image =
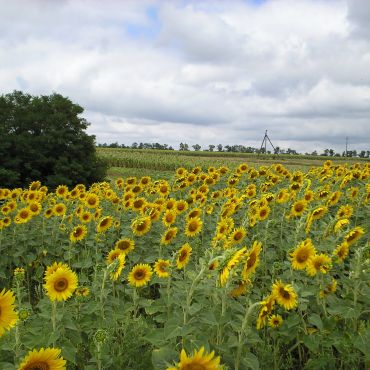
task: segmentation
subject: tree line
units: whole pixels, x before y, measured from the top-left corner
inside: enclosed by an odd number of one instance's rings
[[[283,149],[279,147],[275,147],[273,151],[267,150],[266,152],[264,148],[257,148],[249,146],[239,145],[224,145],[220,144],[214,145],[212,144],[202,149],[202,145],[196,144],[190,146],[186,143],[180,142],[178,149],[180,151],[190,151],[191,147],[195,151],[223,152],[244,153],[260,154],[291,155],[309,155],[316,156],[339,157],[349,157],[370,158],[370,150],[363,150],[359,151],[355,150],[348,150],[341,153],[336,152],[334,149],[325,149],[323,152],[319,153],[315,150],[309,153],[300,153],[295,150],[290,148],[286,149]],[[130,145],[120,144],[116,142],[111,144],[103,143],[104,144],[99,143],[97,147],[108,148],[144,149],[167,150],[176,150],[168,144],[135,142]]]

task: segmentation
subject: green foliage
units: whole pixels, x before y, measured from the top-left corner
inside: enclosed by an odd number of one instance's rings
[[[80,183],[90,184],[104,179],[106,168],[104,162],[96,157],[95,144],[95,137],[87,135],[85,131],[88,125],[88,121],[78,116],[83,112],[83,108],[73,103],[67,98],[55,93],[49,96],[32,96],[19,91],[14,91],[13,93],[0,96],[0,155],[1,159],[0,176],[0,182],[2,186],[11,187],[27,186],[32,180],[39,180],[44,184],[52,188],[60,184],[65,184],[70,186]]]

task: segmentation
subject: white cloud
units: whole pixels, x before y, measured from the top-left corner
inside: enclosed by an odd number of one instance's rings
[[[211,144],[240,144],[259,147],[266,128],[279,146],[305,151],[329,147],[341,151],[346,136],[350,136],[350,142],[359,149],[369,149],[370,127],[368,120],[370,113],[370,19],[368,1],[271,0],[258,5],[236,0],[226,2],[170,1],[71,1],[49,2],[34,0],[29,2],[0,0],[0,94],[21,89],[33,94],[47,94],[59,92],[86,108],[86,117],[91,123],[89,131],[97,136],[98,142],[156,142],[167,143],[177,148],[179,142],[198,143],[205,147]]]

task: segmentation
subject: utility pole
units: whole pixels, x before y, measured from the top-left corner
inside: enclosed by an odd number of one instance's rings
[[[275,152],[275,148],[272,143],[269,137],[268,136],[267,131],[266,129],[265,133],[261,146],[259,154],[260,154],[261,151],[264,146],[265,152],[266,155],[267,153],[267,140],[268,140],[272,147],[273,147],[273,148]]]
[[[345,153],[345,157],[347,157],[348,147],[348,137],[346,137],[346,144]]]

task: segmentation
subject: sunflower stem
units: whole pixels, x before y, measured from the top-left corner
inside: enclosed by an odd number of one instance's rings
[[[53,336],[52,334],[53,341],[53,345],[55,348],[55,344],[56,326],[56,317],[57,303],[54,299],[52,302],[52,309],[51,318],[52,324]]]
[[[243,342],[244,337],[246,337],[250,328],[247,328],[248,323],[249,325],[249,320],[254,308],[260,305],[260,302],[256,302],[252,304],[249,304],[248,309],[246,309],[244,318],[240,329],[238,335],[238,343],[236,356],[235,363],[235,370],[239,370],[240,366]]]
[[[100,300],[101,314],[103,320],[104,318],[104,306],[103,302],[104,298],[104,289],[107,276],[107,269],[105,269],[104,272],[102,282],[100,294]]]

